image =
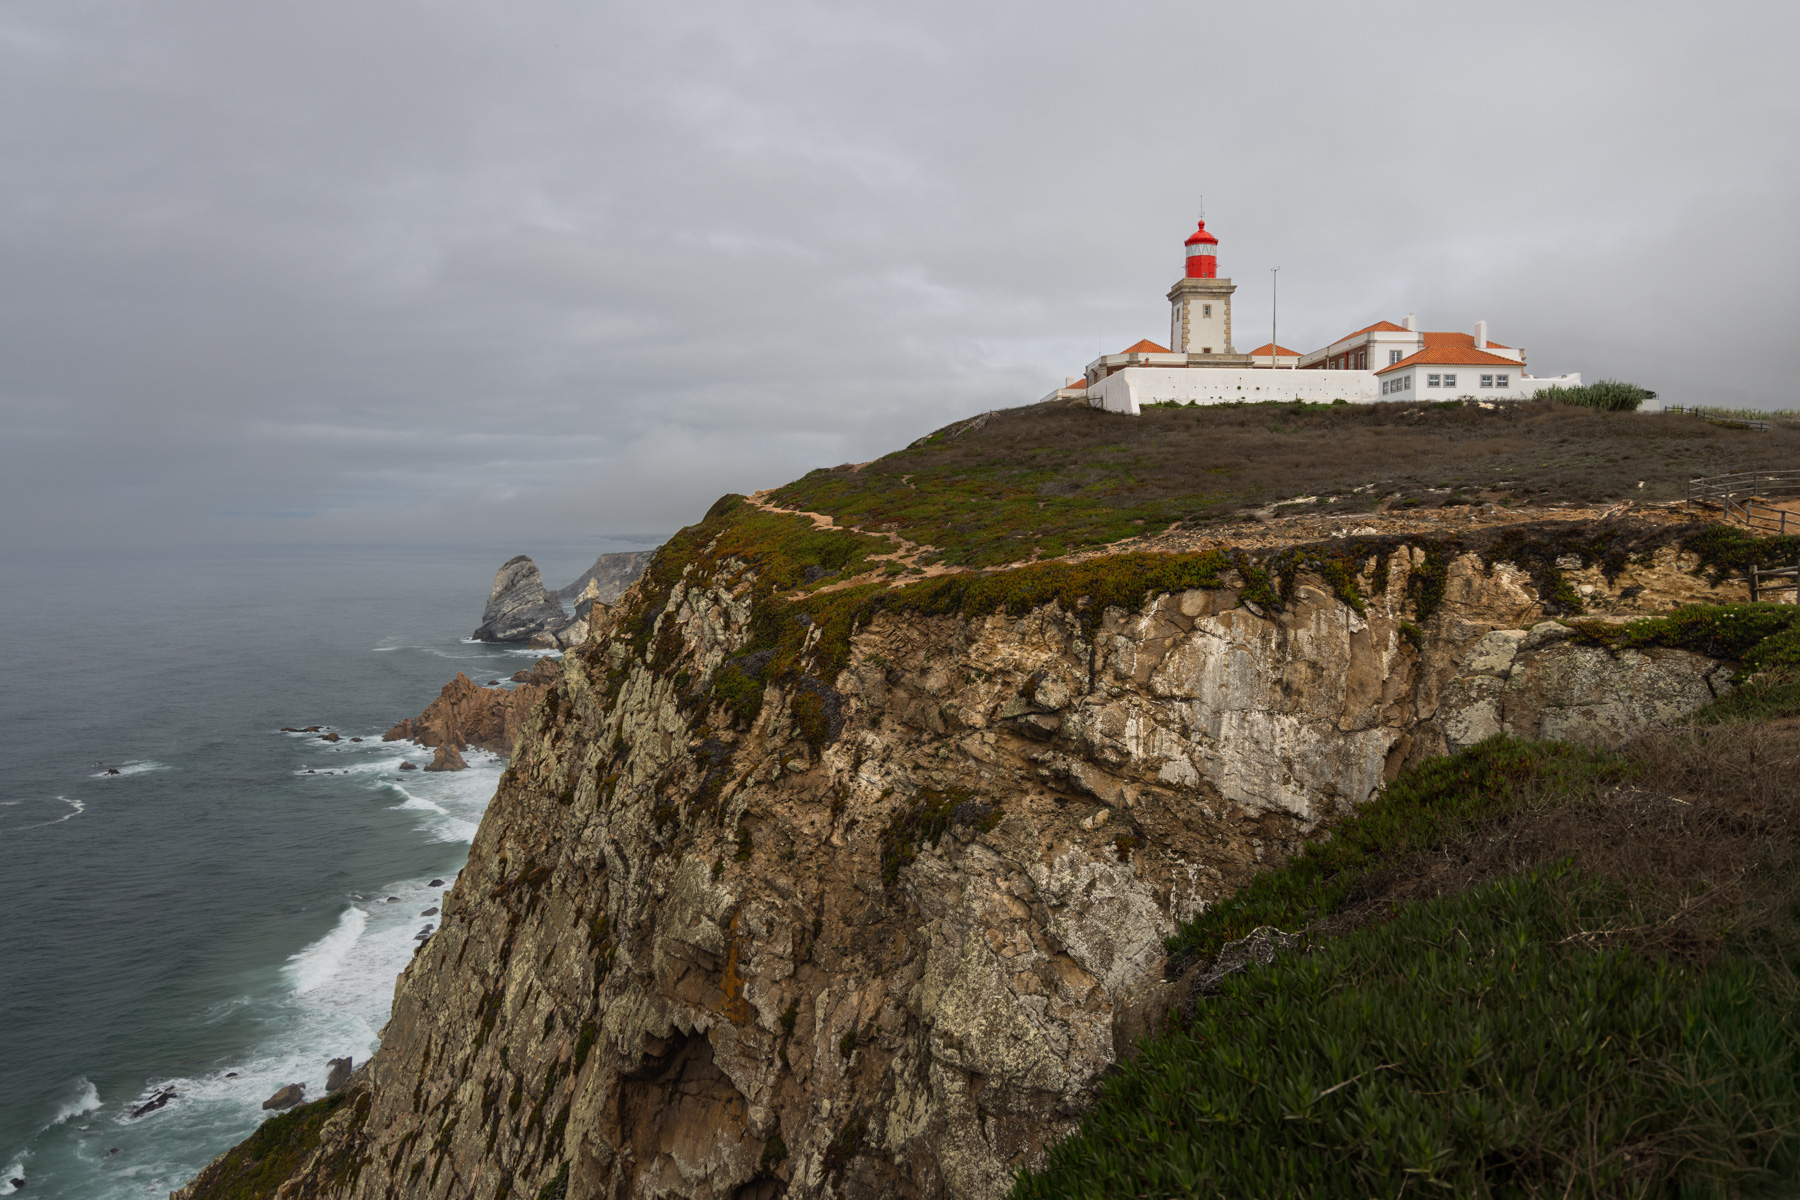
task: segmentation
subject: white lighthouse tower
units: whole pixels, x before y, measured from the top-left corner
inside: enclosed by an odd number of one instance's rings
[[[1170,290],[1167,297],[1171,304],[1170,348],[1173,352],[1191,355],[1236,358],[1231,341],[1231,297],[1235,290],[1230,278],[1216,278],[1218,238],[1208,232],[1202,217],[1195,232],[1186,239],[1186,273]]]

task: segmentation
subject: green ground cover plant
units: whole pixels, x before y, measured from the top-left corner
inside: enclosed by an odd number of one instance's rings
[[[1391,920],[1228,980],[1177,1029],[1148,1043],[1110,1084],[1078,1134],[1053,1148],[1045,1170],[1020,1176],[1013,1197],[1255,1197],[1725,1195],[1792,1180],[1800,1166],[1800,991],[1792,957],[1738,952],[1696,969],[1638,953],[1628,945],[1595,949],[1582,935],[1589,930],[1630,928],[1644,917],[1615,886],[1558,865],[1399,910]]]
[[[1646,618],[1623,624],[1576,622],[1571,625],[1585,637],[1615,650],[1650,647],[1676,648],[1739,662],[1753,672],[1769,668],[1800,669],[1800,606],[1765,603],[1685,606],[1663,616]]]
[[[1223,979],[1214,994],[1178,1004],[1165,1031],[1141,1044],[1070,1139],[1053,1148],[1043,1169],[1018,1176],[1014,1197],[1365,1196],[1722,1196],[1792,1193],[1800,1178],[1800,827],[1793,770],[1800,732],[1768,721],[1800,713],[1800,669],[1774,666],[1676,726],[1651,730],[1617,752],[1499,738],[1404,771],[1378,798],[1332,824],[1328,836],[1189,922],[1171,942],[1171,974],[1205,963],[1259,926],[1298,933],[1297,946],[1272,964]],[[1637,646],[1682,641],[1743,657],[1794,627],[1792,605],[1696,608],[1624,628]]]
[[[210,1200],[257,1200],[274,1195],[278,1186],[288,1180],[319,1147],[322,1128],[349,1098],[339,1093],[294,1108],[265,1120],[252,1134],[222,1158],[207,1167],[195,1179],[196,1194]],[[339,1184],[351,1181],[356,1170],[353,1155],[332,1166],[331,1179]],[[365,1119],[372,1104],[366,1092],[355,1100],[354,1116],[357,1126]]]
[[[1257,876],[1249,884],[1180,928],[1168,943],[1172,973],[1216,955],[1223,946],[1265,925],[1291,931],[1322,921],[1363,897],[1373,876],[1388,860],[1463,839],[1484,821],[1555,797],[1571,801],[1639,776],[1642,766],[1618,756],[1555,742],[1527,742],[1499,736],[1451,757],[1431,760],[1403,774],[1351,818],[1332,828],[1330,839],[1311,843],[1282,869]]]
[[[953,565],[992,566],[1052,557],[1180,524],[1189,527],[1242,517],[1246,511],[1310,496],[1300,512],[1364,513],[1382,503],[1425,508],[1481,502],[1671,500],[1685,497],[1687,479],[1736,471],[1786,468],[1800,456],[1800,428],[1729,429],[1676,414],[1607,411],[1586,405],[1540,401],[1491,405],[1451,402],[1440,404],[1295,405],[1253,404],[1147,410],[1136,419],[1057,403],[1002,410],[947,427],[875,462],[814,471],[772,494],[785,507],[828,513],[843,525],[886,530],[934,548]]]

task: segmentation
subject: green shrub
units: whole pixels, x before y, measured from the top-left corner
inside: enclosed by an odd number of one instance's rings
[[[1662,647],[1688,650],[1711,657],[1739,661],[1752,670],[1800,667],[1800,607],[1781,604],[1687,605],[1665,616],[1648,618],[1624,624],[1582,621],[1571,626],[1585,637],[1615,650],[1645,647]]]
[[[1656,398],[1656,393],[1634,384],[1611,380],[1602,380],[1592,384],[1573,387],[1553,387],[1541,390],[1537,394],[1538,400],[1551,400],[1566,404],[1599,409],[1604,411],[1635,412],[1645,401]]]
[[[1564,866],[1535,871],[1401,910],[1393,920],[1227,980],[1185,1026],[1149,1041],[1112,1082],[1077,1134],[1053,1148],[1044,1170],[1019,1176],[1013,1197],[1255,1197],[1480,1196],[1725,1195],[1793,1179],[1800,1166],[1800,1027],[1792,962],[1727,956],[1706,969],[1680,968],[1624,949],[1588,950],[1582,930],[1631,928],[1642,918],[1611,889]]]
[[[253,1134],[199,1174],[194,1181],[194,1195],[201,1200],[250,1200],[273,1195],[277,1187],[291,1177],[319,1146],[321,1129],[347,1097],[343,1092],[288,1110],[261,1123]],[[365,1117],[369,1104],[366,1095],[358,1100],[358,1117]]]
[[[1522,742],[1504,736],[1492,738],[1453,756],[1430,760],[1402,773],[1376,797],[1332,829],[1330,840],[1310,843],[1282,869],[1261,874],[1229,898],[1213,906],[1182,927],[1168,942],[1172,971],[1214,956],[1225,943],[1239,939],[1261,925],[1292,932],[1340,909],[1384,858],[1432,848],[1465,835],[1480,821],[1519,809],[1545,796],[1579,796],[1633,777],[1640,770],[1621,756],[1555,742]]]

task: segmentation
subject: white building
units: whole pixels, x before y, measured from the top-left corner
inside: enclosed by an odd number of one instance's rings
[[[1506,400],[1529,399],[1544,387],[1581,385],[1579,373],[1543,379],[1525,374],[1520,360],[1472,347],[1431,346],[1373,373],[1380,382],[1379,400],[1437,400],[1460,399]]]
[[[1547,386],[1579,386],[1578,374],[1539,379],[1526,373],[1524,351],[1488,340],[1486,321],[1477,323],[1473,334],[1419,330],[1411,313],[1399,324],[1382,320],[1306,354],[1270,343],[1243,355],[1232,347],[1231,299],[1236,287],[1216,275],[1217,240],[1201,223],[1186,242],[1186,272],[1166,296],[1171,304],[1171,347],[1143,340],[1117,354],[1103,355],[1045,399],[1086,399],[1093,407],[1135,415],[1147,404],[1168,403],[1205,405],[1246,401],[1366,402],[1463,398],[1525,400]]]

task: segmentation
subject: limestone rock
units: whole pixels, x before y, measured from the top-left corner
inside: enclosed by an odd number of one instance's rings
[[[304,1100],[305,1085],[297,1083],[287,1085],[279,1089],[260,1106],[265,1110],[282,1111],[296,1106]]]
[[[601,554],[591,567],[572,582],[559,590],[558,595],[563,600],[595,600],[609,606],[616,603],[628,587],[643,574],[656,551],[644,551]]]
[[[543,645],[551,648],[571,644],[561,638],[571,622],[557,595],[545,588],[538,568],[528,556],[520,555],[507,561],[498,571],[483,614],[482,623],[472,636],[481,641]]]

